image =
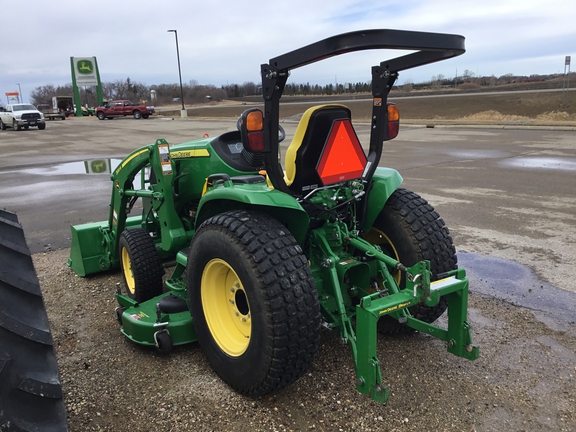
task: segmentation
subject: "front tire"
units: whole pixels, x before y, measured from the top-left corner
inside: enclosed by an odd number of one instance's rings
[[[46,125],[44,124],[39,124],[38,127],[39,130],[44,130],[46,127]]]
[[[21,124],[20,126],[14,118],[13,122],[13,126],[12,126],[14,130],[19,131],[21,130]]]
[[[365,238],[372,244],[378,244],[382,250],[406,266],[411,266],[422,260],[429,260],[431,264],[431,281],[438,280],[437,275],[457,268],[457,261],[456,252],[448,229],[440,216],[429,203],[417,194],[406,189],[399,188],[390,197]],[[432,323],[442,315],[447,307],[446,299],[442,297],[437,305],[430,307],[423,304],[417,304],[409,309],[412,316],[425,322]],[[379,321],[379,330],[388,333],[397,331],[407,328],[389,316],[383,316]],[[398,272],[394,275],[401,289],[405,287],[405,274]]]
[[[122,233],[120,239],[120,257],[122,273],[125,284],[127,296],[140,303],[162,294],[163,290],[162,278],[163,274],[163,267],[155,246],[154,242],[147,231],[141,228],[136,228],[132,229],[125,229]]]
[[[105,120],[106,116],[104,113],[105,112],[98,112],[96,115],[99,120]]]
[[[141,119],[142,115],[140,111],[135,110],[133,113],[133,114],[134,119],[138,119],[137,120]]]
[[[256,397],[278,391],[292,383],[305,373],[311,364],[318,347],[320,322],[320,313],[317,293],[306,258],[297,242],[281,223],[267,215],[249,211],[231,211],[211,218],[203,223],[192,240],[187,271],[187,288],[196,330],[202,349],[215,372],[229,385],[241,394]]]

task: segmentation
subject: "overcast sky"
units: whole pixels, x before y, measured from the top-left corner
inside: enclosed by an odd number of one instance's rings
[[[63,85],[71,82],[70,57],[97,57],[102,82],[128,78],[147,85],[178,83],[178,71],[174,33],[168,33],[167,29],[177,29],[183,82],[194,80],[199,84],[219,85],[259,81],[260,64],[276,56],[332,35],[356,30],[384,28],[462,34],[466,39],[466,53],[459,57],[401,73],[398,83],[426,81],[439,74],[451,78],[467,69],[478,75],[521,75],[563,73],[565,56],[571,55],[576,63],[576,0],[478,0],[474,1],[422,0],[289,0],[285,1],[239,0],[147,0],[85,1],[81,0],[33,1],[0,0],[0,100],[6,105],[5,92],[17,91],[20,83],[25,102],[35,87],[48,84]],[[370,66],[399,54],[394,51],[370,51],[341,56],[292,71],[290,82],[320,84],[370,81]]]

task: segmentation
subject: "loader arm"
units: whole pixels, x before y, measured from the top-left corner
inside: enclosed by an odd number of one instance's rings
[[[110,176],[113,183],[108,221],[71,226],[72,236],[71,254],[68,264],[78,274],[83,276],[119,267],[119,243],[121,233],[127,228],[142,227],[155,234],[159,241],[157,245],[159,252],[177,250],[189,243],[193,235],[193,231],[185,230],[183,223],[178,214],[173,211],[175,207],[173,190],[174,168],[170,158],[168,143],[163,139],[159,139],[152,145],[142,147],[128,155],[118,166]],[[128,217],[132,206],[137,198],[149,199],[150,205],[146,214]],[[156,179],[154,185],[144,178],[142,172],[149,165]],[[142,177],[140,189],[134,187],[135,179],[139,173]],[[156,223],[160,219],[162,224]]]

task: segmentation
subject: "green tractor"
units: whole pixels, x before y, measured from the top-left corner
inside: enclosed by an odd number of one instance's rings
[[[355,364],[357,390],[382,403],[389,398],[389,388],[384,384],[376,349],[378,333],[413,329],[445,340],[450,353],[472,360],[478,358],[478,347],[473,346],[467,317],[468,283],[464,269],[459,269],[450,233],[437,213],[421,196],[400,187],[403,179],[395,169],[378,167],[384,141],[395,138],[399,130],[399,112],[386,98],[400,71],[465,53],[463,36],[391,30],[368,30],[336,35],[280,56],[261,66],[264,112],[257,108],[247,109],[238,120],[238,130],[173,146],[162,139],[129,154],[112,173],[112,195],[108,221],[72,226],[72,243],[69,264],[78,275],[84,276],[120,267],[126,289],[117,288],[117,316],[123,334],[135,343],[154,347],[166,354],[175,346],[198,341],[214,371],[237,392],[255,397],[275,392],[293,383],[309,369],[318,348],[321,326],[333,329],[350,346]],[[414,52],[372,66],[372,113],[370,141],[365,152],[352,126],[350,109],[341,104],[325,104],[308,109],[302,116],[282,166],[279,157],[279,144],[286,136],[279,122],[279,103],[290,70],[340,54],[369,49],[400,49]],[[448,309],[447,328],[431,324]],[[140,197],[142,214],[127,216]],[[172,270],[163,282],[166,267]]]

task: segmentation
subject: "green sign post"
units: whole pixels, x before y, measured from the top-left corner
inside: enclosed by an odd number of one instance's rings
[[[103,98],[102,89],[98,67],[96,57],[71,57],[71,71],[75,106],[77,107],[76,112],[76,117],[82,117],[82,106],[79,89],[80,86],[95,86],[97,90],[98,105],[103,105]]]

